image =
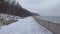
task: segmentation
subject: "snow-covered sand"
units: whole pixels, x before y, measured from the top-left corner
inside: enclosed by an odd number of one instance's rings
[[[37,23],[33,18],[34,17],[28,17],[24,19],[18,19],[20,20],[9,25],[3,26],[1,30],[0,29],[0,34],[51,34],[53,33],[49,31]]]

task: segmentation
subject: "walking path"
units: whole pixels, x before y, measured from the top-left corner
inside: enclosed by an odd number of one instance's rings
[[[18,19],[20,20],[9,25],[3,26],[1,30],[0,29],[0,34],[51,34],[53,33],[49,31],[42,26],[37,23],[33,18],[34,17],[28,17],[24,19]]]

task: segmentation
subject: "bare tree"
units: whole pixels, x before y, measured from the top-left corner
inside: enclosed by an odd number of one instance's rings
[[[0,4],[0,13],[10,14],[13,15],[23,17],[34,16],[39,14],[33,13],[23,8],[22,7],[19,3],[16,3],[16,0],[11,0],[13,1],[9,0],[7,0],[1,3]],[[11,2],[11,3],[10,4],[10,2]]]

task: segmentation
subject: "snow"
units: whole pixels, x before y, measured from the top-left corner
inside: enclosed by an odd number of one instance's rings
[[[18,19],[20,20],[9,25],[3,26],[1,30],[0,29],[0,34],[51,34],[53,33],[49,31],[42,26],[37,23],[33,18],[34,17],[28,17],[24,19]]]
[[[6,20],[15,19],[15,20],[20,19],[22,18],[18,16],[15,16],[6,14],[0,13],[0,18],[2,18]]]

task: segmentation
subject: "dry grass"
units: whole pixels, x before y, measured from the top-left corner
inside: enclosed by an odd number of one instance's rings
[[[18,21],[16,20],[21,19],[21,17],[17,16],[10,15],[6,14],[0,13],[0,25],[8,25],[12,23]]]
[[[0,18],[0,23],[3,25],[8,25],[12,23],[18,21],[14,19],[7,20],[1,19]]]

